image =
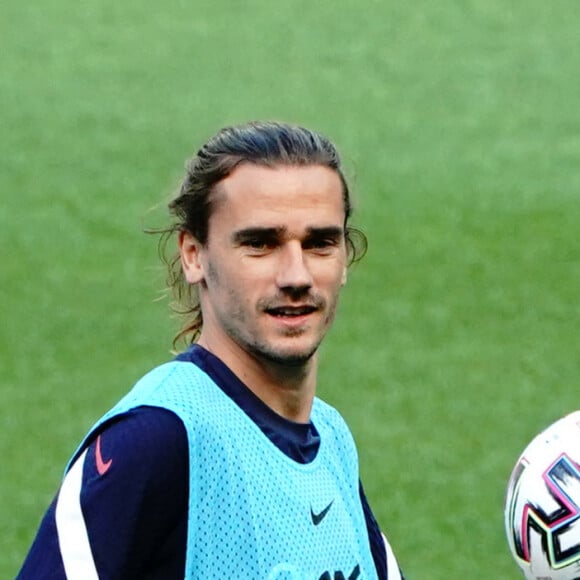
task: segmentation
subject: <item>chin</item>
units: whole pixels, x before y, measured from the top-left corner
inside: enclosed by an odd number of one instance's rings
[[[278,348],[272,346],[264,348],[258,347],[255,352],[259,357],[274,363],[285,366],[298,367],[303,366],[311,360],[316,353],[318,348],[318,344],[299,348],[295,347],[285,348],[282,347]]]

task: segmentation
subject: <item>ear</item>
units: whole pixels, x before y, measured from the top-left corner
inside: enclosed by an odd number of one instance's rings
[[[181,264],[185,279],[190,284],[196,284],[200,282],[204,279],[204,273],[200,258],[200,254],[202,250],[202,246],[194,236],[185,231],[180,231],[178,238],[178,242]]]

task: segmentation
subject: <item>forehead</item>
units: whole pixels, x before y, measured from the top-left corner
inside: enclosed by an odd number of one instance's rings
[[[309,216],[314,220],[338,221],[342,226],[345,216],[342,182],[337,172],[327,167],[319,165],[303,166],[281,166],[269,167],[250,164],[243,164],[235,169],[227,178],[221,181],[215,192],[214,203],[214,217],[225,214],[231,219],[244,221],[260,219],[269,220],[305,219]]]

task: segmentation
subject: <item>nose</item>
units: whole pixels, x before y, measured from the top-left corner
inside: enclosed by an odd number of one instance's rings
[[[307,263],[304,251],[301,245],[298,241],[291,241],[284,245],[280,250],[280,258],[278,266],[277,278],[276,283],[280,289],[304,291],[312,287],[313,283],[312,276]]]

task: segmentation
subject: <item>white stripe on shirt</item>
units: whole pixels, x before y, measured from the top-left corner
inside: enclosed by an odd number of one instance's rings
[[[389,580],[401,580],[400,570],[394,554],[392,549],[385,535],[382,533],[383,541],[384,541],[387,559],[387,564],[388,576]]]
[[[80,498],[82,482],[84,460],[87,452],[85,451],[77,460],[67,474],[62,484],[57,501],[55,517],[61,554],[63,562],[67,580],[98,580],[98,575],[91,550],[85,521],[82,512]]]

